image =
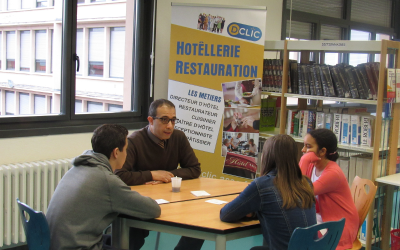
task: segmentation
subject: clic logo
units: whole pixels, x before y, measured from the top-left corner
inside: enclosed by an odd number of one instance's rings
[[[252,41],[258,41],[262,36],[262,31],[257,27],[243,24],[234,22],[230,23],[227,29],[228,34],[233,37],[244,39]]]

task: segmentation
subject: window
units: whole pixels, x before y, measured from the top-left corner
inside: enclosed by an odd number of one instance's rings
[[[85,0],[77,0],[77,2],[78,4],[85,3]]]
[[[123,107],[122,105],[109,104],[108,107],[108,111],[115,112],[117,112],[122,111]]]
[[[359,64],[363,63],[368,62],[369,54],[361,53],[350,53],[349,56],[349,65],[357,66]],[[361,31],[355,30],[351,30],[351,33],[350,40],[366,41],[370,40],[371,36],[372,35],[368,32]]]
[[[3,23],[0,28],[1,58],[6,59],[1,72],[0,91],[4,99],[0,104],[0,138],[32,135],[85,132],[91,131],[101,123],[125,123],[129,129],[140,128],[146,120],[146,115],[150,97],[152,73],[150,56],[153,52],[153,28],[153,24],[154,2],[145,0],[129,1],[104,1],[99,4],[89,4],[89,0],[83,1],[79,0],[79,5],[71,6],[70,1],[9,0],[5,6],[19,10],[6,13],[10,18],[10,22]],[[80,76],[76,79],[73,56],[76,52],[80,58]],[[132,70],[124,72],[123,67],[128,64],[132,64],[135,72],[135,78],[132,77]],[[125,29],[134,31],[131,37],[125,37]],[[54,8],[39,9],[35,8],[35,2],[37,7],[45,7],[54,6]],[[35,21],[39,16],[47,22]],[[23,9],[29,7],[28,3],[32,3],[29,10]],[[63,21],[63,15],[70,17]],[[125,43],[130,45],[125,50]],[[79,7],[85,10],[80,12]],[[133,53],[138,50],[142,53]],[[141,24],[136,24],[140,20]]]
[[[31,47],[30,31],[21,31],[20,34],[20,71],[29,71],[30,69],[30,54],[31,52],[30,47]]]
[[[46,30],[36,30],[35,33],[35,71],[38,72],[46,72],[46,58],[48,45],[47,44],[47,35]]]
[[[8,115],[14,115],[15,111],[15,92],[11,91],[6,91],[5,94],[5,114]]]
[[[37,8],[42,7],[47,7],[47,0],[36,0],[36,6]]]
[[[321,31],[320,40],[341,40],[341,36],[342,30],[340,27],[328,25],[321,25]],[[339,53],[325,53],[325,60],[325,64],[331,65],[335,65],[339,63]]]
[[[291,4],[293,10],[316,14],[326,16],[340,18],[342,17],[342,0],[288,0],[286,2],[286,8],[290,10]]]
[[[18,1],[14,0],[7,0],[7,10],[16,10],[18,7]]]
[[[27,93],[19,93],[19,114],[22,115],[31,114],[30,107],[30,95]]]
[[[112,27],[111,30],[110,54],[110,77],[121,78],[123,78],[124,71],[124,67],[125,37],[125,27]]]
[[[103,75],[103,71],[104,49],[104,28],[90,28],[89,31],[89,76],[95,76],[102,77]]]
[[[33,7],[31,5],[32,1],[33,0],[22,0],[21,3],[21,9],[29,9]]]
[[[98,2],[105,2],[105,0],[91,0],[91,3]]]
[[[102,112],[103,110],[103,103],[98,102],[88,101],[87,104],[87,112],[91,113],[96,112]]]
[[[351,20],[354,21],[386,27],[390,27],[391,21],[391,14],[390,16],[392,5],[392,0],[352,0],[351,7]]]
[[[84,47],[83,41],[84,43],[83,34],[83,28],[79,28],[78,30],[77,28],[76,41],[76,53],[78,57],[79,55],[80,59],[81,59],[85,58],[83,56],[83,45]],[[81,67],[79,71],[80,72],[76,71],[76,75],[82,75],[82,69]]]
[[[3,36],[3,32],[0,31],[0,48],[2,48],[3,39],[1,38],[3,38],[2,34]],[[0,49],[0,71],[2,68],[2,62],[1,64],[2,60],[1,62],[2,54],[2,49]]]
[[[7,35],[6,40],[7,38],[6,51],[6,69],[9,70],[15,70],[15,56],[16,44],[15,31],[7,31]]]

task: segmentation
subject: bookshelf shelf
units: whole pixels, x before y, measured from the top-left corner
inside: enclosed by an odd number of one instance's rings
[[[281,97],[282,95],[282,93],[276,92],[268,92],[264,91],[263,90],[262,95],[271,96]]]
[[[285,93],[284,96],[286,97],[299,98],[303,99],[322,100],[326,100],[339,102],[358,103],[363,104],[367,104],[376,105],[378,101],[374,100],[357,99],[347,98],[330,97],[322,96],[302,95],[297,94]]]
[[[320,53],[320,56],[314,56],[314,60],[319,61],[314,65],[324,65],[324,52],[351,53],[357,53],[380,54],[380,62],[387,62],[388,54],[394,54],[394,68],[400,68],[400,42],[384,40],[380,41],[359,41],[337,40],[322,40],[306,41],[287,40],[283,41],[265,41],[264,51],[278,51],[283,52],[281,59],[269,59],[264,66],[269,70],[272,70],[267,67],[279,66],[281,72],[278,76],[278,84],[274,83],[271,85],[267,84],[266,91],[271,86],[274,88],[281,88],[282,93],[274,92],[262,92],[266,96],[275,96],[282,97],[280,101],[280,115],[279,120],[280,128],[270,132],[261,132],[260,136],[266,138],[278,134],[287,134],[286,127],[288,115],[287,98],[299,98],[297,106],[298,110],[308,110],[306,99],[318,100],[314,107],[322,107],[322,101],[326,100],[340,102],[373,105],[376,107],[376,114],[374,118],[375,125],[373,129],[374,138],[372,147],[338,143],[338,148],[353,151],[372,154],[372,160],[371,164],[372,168],[369,179],[376,183],[381,182],[384,177],[377,178],[381,151],[388,151],[385,158],[387,168],[383,171],[388,174],[387,179],[393,178],[400,179],[400,174],[392,175],[396,173],[396,161],[398,146],[400,140],[398,136],[400,125],[400,103],[394,103],[389,107],[391,112],[387,112],[385,105],[386,101],[385,95],[387,82],[386,78],[387,72],[386,63],[374,64],[379,68],[374,68],[374,78],[376,85],[375,93],[377,100],[343,98],[309,95],[301,95],[288,93],[288,85],[289,79],[298,79],[290,77],[291,65],[289,58],[289,52],[306,52],[300,54],[300,64],[309,64],[310,56],[309,52]],[[390,218],[392,214],[392,207],[385,204],[383,209],[385,212],[381,227],[381,249],[389,249],[390,239]],[[371,246],[374,208],[373,204],[370,209],[367,221],[366,240],[367,249]],[[383,112],[391,114],[392,118],[388,126],[383,126]],[[393,201],[393,193],[386,189],[385,196],[381,199],[385,199],[386,203]],[[303,143],[303,138],[292,136],[296,142]],[[266,77],[276,76],[275,73],[270,74],[269,71]],[[277,81],[274,77],[272,82]],[[319,71],[323,73],[322,67]],[[346,76],[351,77],[352,73]],[[271,81],[269,77],[266,81]],[[381,145],[382,140],[385,145]],[[363,97],[366,98],[365,92]],[[397,184],[387,183],[393,185]]]

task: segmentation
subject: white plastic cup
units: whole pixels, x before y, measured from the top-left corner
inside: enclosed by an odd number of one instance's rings
[[[180,192],[181,183],[182,179],[181,177],[173,177],[171,178],[172,188],[172,192]]]

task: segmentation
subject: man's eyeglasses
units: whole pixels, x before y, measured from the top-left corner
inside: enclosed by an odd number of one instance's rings
[[[169,119],[168,117],[153,117],[154,119],[158,119],[164,124],[168,124],[170,122],[173,124],[175,124],[176,120],[179,120],[176,118]]]

